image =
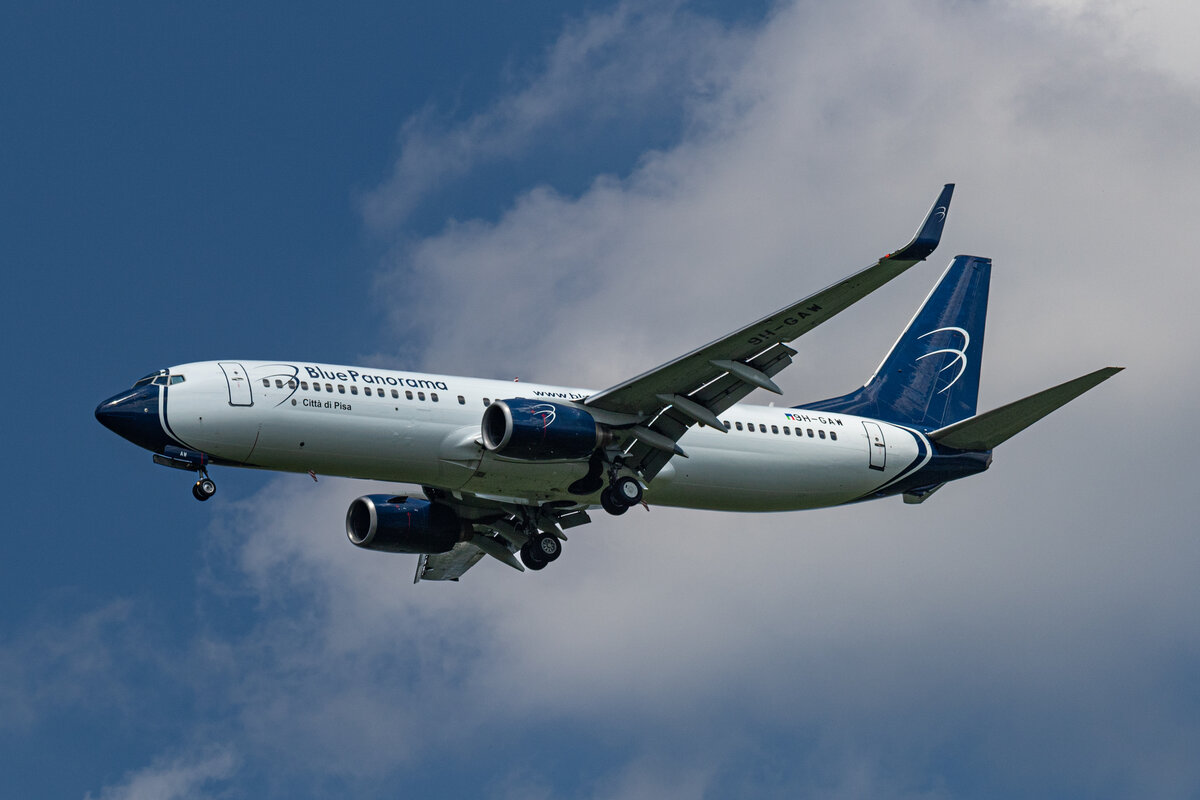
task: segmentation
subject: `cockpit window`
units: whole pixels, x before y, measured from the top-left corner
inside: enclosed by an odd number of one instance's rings
[[[168,376],[164,374],[155,377],[152,381],[153,385],[163,386],[168,385]]]
[[[181,383],[185,381],[185,376],[181,375],[170,375],[170,384],[175,385]]]
[[[149,384],[162,373],[161,371],[149,374],[139,379],[133,384],[133,388],[137,388]]]

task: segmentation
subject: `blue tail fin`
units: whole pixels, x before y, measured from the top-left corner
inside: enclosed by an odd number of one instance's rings
[[[933,290],[870,380],[860,389],[848,395],[798,406],[805,409],[846,413],[929,429],[937,429],[973,416],[976,410],[991,264],[990,259],[959,255],[954,259]]]

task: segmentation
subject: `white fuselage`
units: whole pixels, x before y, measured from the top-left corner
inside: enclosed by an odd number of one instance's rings
[[[588,472],[581,461],[535,462],[498,457],[481,446],[480,429],[484,409],[491,401],[518,397],[577,404],[590,394],[588,390],[544,385],[299,362],[193,362],[169,370],[185,380],[160,388],[162,426],[180,445],[241,466],[419,484],[488,497],[596,503],[598,495],[581,498],[565,488]],[[865,498],[924,465],[932,449],[919,431],[853,416],[753,405],[735,405],[719,416],[729,427],[727,434],[697,425],[678,442],[689,457],[675,457],[647,486],[644,499],[653,504],[736,511],[775,511],[830,506]]]

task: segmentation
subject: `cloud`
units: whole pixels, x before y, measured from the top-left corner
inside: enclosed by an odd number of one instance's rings
[[[1066,27],[1036,4],[910,2],[780,5],[758,29],[730,31],[676,7],[624,5],[572,24],[536,70],[490,107],[460,123],[422,114],[405,125],[395,172],[368,201],[368,225],[400,233],[380,283],[395,295],[394,344],[428,341],[414,360],[430,371],[528,378],[599,387],[622,380],[828,283],[903,243],[943,181],[960,183],[942,254],[801,341],[796,363],[781,379],[794,402],[846,391],[864,378],[956,250],[995,256],[983,406],[995,405],[1115,360],[1131,369],[1001,448],[990,474],[949,487],[918,508],[887,502],[796,514],[732,515],[657,508],[573,530],[563,558],[542,573],[520,575],[487,558],[458,585],[410,585],[414,559],[359,552],[342,539],[344,507],[370,484],[281,476],[214,525],[199,689],[226,708],[219,729],[247,760],[211,768],[212,775],[267,771],[292,790],[314,777],[371,791],[456,776],[476,790],[622,798],[751,793],[760,796],[1181,795],[1200,787],[1198,589],[1186,467],[1197,359],[1191,254],[1195,249],[1197,89],[1110,44],[1122,15],[1098,15],[1094,27]],[[446,180],[469,180],[482,163],[537,152],[558,129],[593,133],[613,118],[631,123],[678,95],[679,139],[572,194],[547,183],[519,190],[498,217],[454,222],[426,237],[404,229],[412,209]],[[228,604],[252,607],[249,631],[225,624]]]
[[[1063,26],[1085,26],[1095,41],[1102,46],[1109,57],[1129,59],[1162,73],[1174,80],[1197,84],[1200,80],[1200,60],[1188,42],[1185,31],[1200,23],[1200,15],[1193,4],[1177,0],[1148,4],[1130,0],[1035,0],[1028,5],[1044,9]]]
[[[1185,208],[1197,199],[1189,176],[1197,161],[1190,134],[1200,122],[1195,94],[1124,61],[1107,60],[1091,38],[1072,35],[1022,7],[854,4],[824,10],[801,6],[781,8],[732,68],[722,90],[692,111],[707,122],[668,150],[648,154],[626,177],[602,176],[578,196],[541,186],[520,194],[499,219],[450,223],[442,233],[402,244],[384,286],[401,301],[391,306],[399,340],[428,339],[421,366],[437,371],[511,375],[599,386],[659,363],[789,300],[821,287],[902,243],[942,181],[956,180],[960,187],[945,246],[997,258],[995,323],[989,337],[1001,354],[986,365],[988,385],[1016,381],[1024,392],[1059,378],[1110,359],[1149,369],[1162,378],[1196,355],[1170,328],[1189,314],[1185,298],[1154,288],[1189,278],[1175,254],[1188,251],[1196,237],[1167,210]],[[936,267],[918,270],[810,338],[823,360],[801,346],[801,368],[784,375],[789,384],[830,381],[806,399],[840,392],[862,380],[936,274]],[[1160,346],[1134,352],[1118,321],[1127,314]],[[1128,281],[1129,270],[1141,263],[1155,263],[1155,282]],[[1054,341],[1046,360],[1024,356]],[[453,325],[443,304],[430,297],[454,298]],[[1029,302],[1039,298],[1070,298],[1071,302]]]
[[[80,706],[96,711],[109,711],[127,701],[133,687],[125,672],[132,666],[131,658],[148,635],[141,622],[133,615],[131,602],[121,600],[114,601],[76,616],[67,623],[58,622],[52,609],[56,604],[53,598],[47,598],[46,608],[21,632],[0,646],[0,726],[15,731],[25,730],[68,708]],[[139,666],[152,659],[134,658]]]
[[[214,782],[222,782],[232,776],[239,761],[229,748],[216,748],[197,756],[158,760],[149,767],[127,774],[119,784],[103,789],[95,800],[197,800],[204,797],[219,797],[224,793],[210,793],[205,787],[211,787]],[[85,796],[90,799],[94,796],[89,793]]]
[[[570,23],[545,54],[540,69],[526,75],[489,105],[459,122],[430,108],[406,122],[399,135],[400,152],[389,179],[363,199],[363,213],[369,226],[388,230],[402,224],[426,196],[488,164],[525,158],[536,146],[541,157],[560,148],[555,143],[584,135],[594,143],[597,128],[619,137],[620,127],[634,120],[643,127],[653,118],[675,118],[698,99],[719,91],[731,58],[737,57],[741,37],[706,18],[690,12],[680,3],[624,3]]]

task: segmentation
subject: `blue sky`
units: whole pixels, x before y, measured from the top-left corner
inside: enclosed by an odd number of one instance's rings
[[[0,30],[5,366],[12,388],[5,431],[8,520],[0,565],[0,783],[12,796],[177,797],[468,795],[487,797],[1187,797],[1200,795],[1200,588],[1188,465],[1198,358],[1194,308],[1200,68],[1185,34],[1197,21],[1190,5],[1031,1],[858,3],[501,3],[432,8],[129,4],[116,11],[68,4],[6,10]],[[212,502],[196,504],[188,481],[94,423],[94,405],[153,368],[234,356],[363,363],[601,387],[631,376],[856,269],[903,242],[943,182],[960,185],[940,256],[805,339],[783,386],[792,402],[843,393],[864,379],[954,252],[995,257],[982,408],[991,407],[1111,362],[1129,370],[998,451],[994,469],[912,508],[890,503],[791,515],[722,515],[660,509],[582,528],[554,568],[533,576],[484,562],[458,586],[411,586],[412,559],[359,552],[345,541],[340,518],[362,483],[223,470]]]

